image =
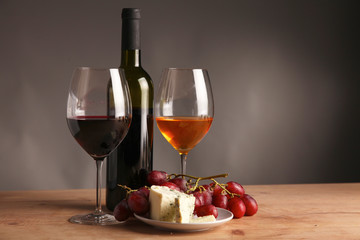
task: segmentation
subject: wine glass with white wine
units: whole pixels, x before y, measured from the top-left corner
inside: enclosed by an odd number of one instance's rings
[[[168,142],[177,150],[180,155],[181,161],[181,174],[186,174],[186,161],[189,151],[195,147],[203,138],[207,133],[212,123],[214,115],[214,103],[211,85],[208,73],[206,69],[192,69],[168,68],[163,70],[157,95],[155,102],[155,113],[157,125],[160,131]]]

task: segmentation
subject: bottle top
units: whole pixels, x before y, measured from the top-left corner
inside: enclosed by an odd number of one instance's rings
[[[124,8],[122,11],[122,19],[140,19],[141,17],[140,13],[140,9],[138,8]]]

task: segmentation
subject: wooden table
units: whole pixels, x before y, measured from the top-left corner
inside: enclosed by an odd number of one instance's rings
[[[95,193],[94,189],[82,190],[38,191],[12,191],[0,192],[0,239],[25,239],[29,240],[36,239],[87,239],[167,239],[171,238],[184,239],[228,239],[319,239],[323,240],[334,239],[360,239],[360,183],[349,183],[347,184],[324,184],[282,185],[244,186],[246,191],[257,199],[259,206],[259,211],[255,216],[232,220],[228,223],[220,227],[202,232],[187,233],[162,231],[147,225],[134,219],[117,225],[109,226],[92,226],[72,224],[67,221],[72,215],[89,212],[93,210]]]

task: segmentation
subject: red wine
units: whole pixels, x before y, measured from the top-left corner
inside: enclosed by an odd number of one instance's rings
[[[67,118],[67,122],[72,135],[73,135],[76,140],[87,153],[96,160],[99,160],[104,158],[114,150],[127,134],[131,120],[130,118],[120,117],[122,118],[111,118],[107,116],[80,116],[72,118]]]

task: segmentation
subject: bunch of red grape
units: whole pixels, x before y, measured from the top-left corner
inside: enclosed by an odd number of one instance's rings
[[[217,207],[227,209],[233,213],[235,218],[240,218],[244,216],[252,216],[257,212],[258,208],[256,200],[245,192],[244,188],[239,183],[232,181],[228,182],[225,184],[221,184],[211,177],[205,178],[198,178],[186,175],[186,177],[174,174],[169,175],[165,172],[155,170],[150,172],[147,178],[149,186],[153,185],[166,186],[172,189],[191,194],[195,197],[195,208],[194,213],[198,216],[214,215],[215,219],[218,215]],[[114,216],[119,221],[124,221],[134,214],[143,215],[148,213],[150,208],[149,199],[149,188],[145,186],[137,190],[133,190],[129,189],[127,198],[122,200],[114,209]],[[210,184],[204,185],[198,185],[199,180],[203,179],[210,179],[214,182]],[[196,179],[195,184],[191,181]]]

